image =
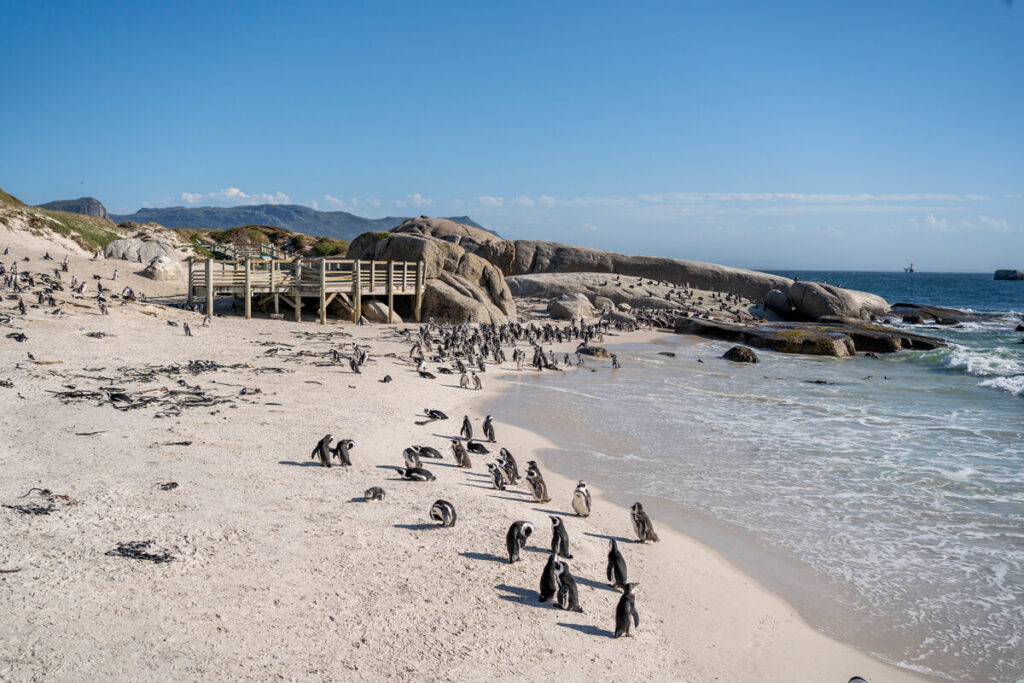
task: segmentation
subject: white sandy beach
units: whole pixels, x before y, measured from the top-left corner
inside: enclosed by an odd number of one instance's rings
[[[447,444],[465,413],[480,428],[482,404],[500,390],[499,373],[515,372],[513,364],[488,365],[482,392],[458,389],[458,375],[422,380],[408,361],[409,344],[398,332],[408,326],[299,323],[225,316],[202,328],[202,316],[151,303],[110,306],[110,316],[100,316],[91,296],[75,301],[65,290],[62,316],[40,306],[20,317],[4,299],[1,314],[15,314],[0,336],[0,378],[14,384],[0,390],[0,504],[42,502],[32,486],[71,497],[48,515],[28,515],[0,507],[0,571],[0,601],[0,680],[278,679],[283,680],[459,680],[508,679],[748,681],[896,681],[914,679],[806,626],[793,609],[705,546],[655,521],[661,543],[635,544],[629,511],[595,497],[594,514],[585,520],[570,512],[574,481],[543,468],[553,501],[536,505],[523,487],[493,491],[485,468],[490,456],[474,455],[472,470],[456,469]],[[92,260],[76,247],[0,228],[0,248],[10,246],[22,269],[49,270],[70,252],[71,273],[91,281],[95,273],[153,297],[181,294],[183,283],[155,283],[130,273],[138,264]],[[569,612],[537,602],[537,587],[550,542],[549,513],[565,516],[584,614]],[[110,387],[159,395],[194,387],[231,401],[157,418],[157,405],[124,412],[92,399],[62,403],[53,393],[71,388],[89,391]],[[618,538],[633,581],[639,582],[640,624],[632,638],[612,639],[617,594],[604,580],[608,537]],[[401,481],[391,467],[402,465],[402,449],[413,444],[434,445],[446,458],[423,463],[438,479],[424,483]],[[317,440],[326,433],[356,441],[352,468],[320,468],[309,456]],[[497,443],[513,452],[521,468],[551,441],[505,424],[496,414]],[[194,359],[244,367],[200,373],[162,374],[143,384],[127,384],[121,369],[183,364]],[[504,542],[506,529],[515,520],[530,520],[537,528],[520,563],[508,565]],[[149,540],[175,558],[162,564],[105,555],[120,542]],[[323,356],[332,348],[346,351],[353,341],[370,350],[371,360],[359,376]],[[453,502],[459,514],[455,528],[439,529],[426,512],[439,497]],[[425,407],[441,409],[453,419],[417,426]],[[363,490],[377,484],[387,491],[386,501],[363,503]],[[8,332],[23,332],[28,342],[4,338]],[[196,336],[186,338],[180,325],[187,320]],[[156,484],[174,481],[180,486],[164,492]],[[40,261],[45,250],[57,261]]]

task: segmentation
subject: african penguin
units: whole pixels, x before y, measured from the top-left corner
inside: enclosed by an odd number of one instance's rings
[[[412,448],[406,448],[403,452],[403,458],[407,467],[412,468],[421,468],[422,466],[418,452]]]
[[[315,459],[319,458],[321,466],[331,468],[331,444],[332,436],[328,434],[321,439],[314,448],[311,453],[311,458]]]
[[[616,612],[616,619],[614,637],[631,636],[631,626],[639,626],[639,615],[635,606],[635,591],[639,584],[635,583],[627,583],[624,588],[624,591],[617,605]]]
[[[634,527],[640,543],[650,540],[654,542],[660,541],[656,533],[655,533],[651,519],[643,509],[641,503],[637,502],[631,506],[631,515]]]
[[[470,439],[466,445],[467,451],[478,454],[488,454],[490,451],[481,443],[477,441]]]
[[[483,424],[483,431],[485,436],[489,442],[495,442],[495,433],[493,425],[493,416],[487,415]]]
[[[567,531],[561,519],[551,515],[552,527],[552,531],[551,552],[571,560],[572,556],[569,552],[569,540]]]
[[[462,442],[456,439],[451,440],[453,454],[457,465],[463,468],[470,468],[472,467],[469,455],[462,443]]]
[[[520,559],[520,551],[524,547],[529,536],[532,535],[534,528],[530,522],[522,521],[515,521],[509,528],[506,537],[506,545],[509,557],[509,563],[514,563]]]
[[[452,527],[456,524],[457,515],[454,507],[450,502],[438,499],[430,509],[429,514],[430,518],[440,523],[442,527]]]
[[[491,474],[493,487],[497,490],[505,491],[506,487],[505,478],[502,470],[495,463],[488,463],[487,466],[488,470]]]
[[[412,467],[408,468],[397,468],[403,479],[415,481],[432,481],[437,478],[429,471],[421,467]]]
[[[617,543],[615,539],[610,539],[607,566],[607,578],[609,583],[618,588],[623,589],[627,581],[627,568],[624,558],[617,547]]]
[[[567,563],[559,560],[555,570],[559,585],[557,596],[557,602],[562,609],[582,613],[583,611],[579,604],[578,589],[575,580],[570,571]]]
[[[540,582],[539,597],[539,602],[548,602],[554,598],[558,590],[558,583],[556,571],[556,565],[558,562],[553,552],[549,557],[543,570]]]
[[[468,440],[473,438],[473,429],[470,421],[467,414],[462,423],[460,434]]]
[[[368,489],[364,492],[364,500],[369,501],[384,500],[385,496],[385,492],[382,487],[375,486]]]
[[[349,439],[343,439],[338,441],[334,450],[334,455],[339,459],[341,466],[352,466],[350,452],[353,449],[355,444],[353,440]]]
[[[574,510],[579,516],[586,517],[590,515],[591,507],[591,496],[584,481],[580,481],[577,486],[573,495],[572,506]]]

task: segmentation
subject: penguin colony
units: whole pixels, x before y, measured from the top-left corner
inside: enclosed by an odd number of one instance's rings
[[[441,327],[432,322],[421,327],[418,333],[405,331],[412,345],[408,358],[423,379],[459,373],[462,388],[480,387],[478,375],[470,366],[484,372],[486,359],[499,363],[506,358],[502,347],[524,341],[534,347],[532,366],[540,370],[558,368],[558,357],[543,351],[540,342],[579,339],[581,348],[608,329],[609,322],[589,326],[580,321],[561,329],[550,325],[525,327],[520,324]],[[458,436],[447,436],[455,466],[472,470],[471,454],[494,458],[485,463],[493,489],[505,492],[509,487],[524,486],[534,503],[549,503],[552,499],[537,461],[528,461],[524,477],[512,452],[503,446],[495,457],[486,444],[499,444],[493,415],[486,415],[480,428],[483,440],[476,438],[477,431],[469,415],[462,416]],[[569,530],[563,517],[552,513],[550,552],[541,570],[538,601],[583,614],[577,582],[567,561],[572,559]],[[607,553],[606,574],[607,584],[622,592],[614,614],[614,637],[630,636],[640,622],[636,602],[638,583],[628,581],[627,562],[615,539],[610,539]],[[423,463],[445,458],[438,449],[424,445],[411,445],[402,451],[402,465],[393,467],[401,481],[434,482],[438,479]],[[341,439],[332,447],[332,435],[325,435],[314,447],[310,457],[329,469],[334,459],[342,466],[352,466],[353,439]],[[513,521],[504,533],[509,564],[523,560],[522,552],[537,529],[529,520]],[[458,517],[455,502],[439,498],[427,509],[427,516],[442,528],[455,528]],[[658,541],[652,521],[638,501],[630,509],[638,544]],[[567,504],[579,519],[590,517],[593,501],[586,483],[580,480]],[[440,409],[427,407],[417,426],[451,419]],[[377,485],[364,492],[365,501],[384,501],[385,489]],[[368,352],[359,349],[348,359],[354,372],[368,357]],[[517,347],[512,354],[518,368],[526,361],[526,351]],[[449,362],[453,366],[427,367],[428,358],[435,363]],[[566,353],[561,362],[572,365]]]

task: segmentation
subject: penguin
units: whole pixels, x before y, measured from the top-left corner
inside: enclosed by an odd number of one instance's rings
[[[370,501],[384,500],[385,496],[385,491],[380,487],[375,486],[368,489],[364,492],[364,499],[369,502]]]
[[[591,507],[591,496],[584,481],[580,481],[577,486],[573,495],[572,506],[577,515],[582,517],[586,517],[590,515]]]
[[[352,466],[350,451],[355,445],[354,441],[349,439],[343,439],[338,441],[334,450],[334,454],[338,459],[342,466]]]
[[[610,539],[607,566],[607,578],[610,585],[623,590],[627,582],[627,568],[624,558],[617,547],[617,543],[615,539]]]
[[[354,374],[361,374],[360,366],[356,358],[352,357],[354,358],[349,358],[349,362],[350,368]]]
[[[391,376],[389,375],[385,375],[385,377],[378,381],[381,383],[389,383],[393,381]]]
[[[506,479],[510,485],[514,485],[518,482],[514,478],[515,473],[511,465],[503,453],[501,453],[498,458],[498,465],[502,470]]]
[[[437,459],[443,459],[442,454],[435,448],[428,446],[421,446],[417,445],[410,447],[414,450],[422,457]]]
[[[551,515],[552,527],[552,531],[551,552],[567,559],[572,559],[572,555],[569,552],[569,540],[567,531],[561,519]]]
[[[476,373],[471,373],[471,378],[474,390],[482,390],[482,381]]]
[[[484,422],[483,427],[483,431],[485,436],[489,442],[493,443],[496,441],[495,436],[493,424],[493,415],[487,415]]]
[[[540,503],[550,502],[550,498],[547,491],[546,485],[542,478],[535,478],[527,477],[527,481],[528,483],[535,502]]]
[[[495,463],[488,463],[487,466],[492,478],[493,487],[497,490],[505,491],[506,487],[505,478],[502,470]]]
[[[555,570],[559,585],[557,596],[557,603],[562,609],[581,613],[584,611],[579,604],[578,589],[576,582],[570,571],[567,563],[562,561],[558,561]]]
[[[422,464],[418,452],[412,448],[406,448],[403,452],[403,458],[407,467],[412,468],[421,468]]]
[[[466,446],[467,450],[470,452],[483,455],[491,452],[483,444],[477,441],[469,440]]]
[[[445,420],[449,419],[447,415],[443,412],[439,410],[435,409],[425,408],[424,412],[427,417],[432,420]]]
[[[639,615],[635,606],[635,591],[639,585],[638,583],[626,583],[623,594],[620,598],[616,610],[616,620],[614,637],[631,636],[631,626],[638,626],[639,624]],[[632,618],[632,625],[630,621]]]
[[[462,423],[460,434],[468,440],[472,439],[473,435],[473,430],[472,425],[467,414]]]
[[[462,443],[462,442],[456,439],[452,439],[451,441],[453,453],[456,463],[460,467],[468,469],[472,467],[469,455]]]
[[[658,542],[659,539],[653,528],[653,524],[650,518],[644,510],[640,502],[636,502],[631,507],[631,514],[634,527],[640,543],[648,541]]]
[[[401,474],[402,478],[413,481],[432,481],[437,478],[429,471],[421,467],[412,467],[410,468],[398,468],[399,473]]]
[[[549,557],[541,575],[539,594],[539,600],[541,603],[550,601],[555,597],[559,587],[555,569],[558,562],[553,552]]]
[[[509,528],[506,537],[506,545],[509,557],[509,564],[514,563],[520,559],[520,551],[525,545],[528,538],[532,535],[534,528],[530,522],[522,521],[515,521]]]
[[[331,467],[331,444],[332,436],[328,434],[321,439],[314,448],[311,453],[311,458],[315,459],[319,458],[321,466],[329,468]]]
[[[504,460],[506,464],[506,470],[511,469],[511,475],[510,479],[511,483],[516,484],[522,478],[518,469],[518,466],[516,461],[512,455],[504,446],[500,451],[500,455]]]
[[[470,381],[468,376],[464,371],[460,377],[460,388],[465,389],[469,389],[470,385]]]
[[[442,527],[453,527],[457,519],[457,515],[454,507],[450,502],[439,499],[433,505],[430,509],[429,514],[430,518],[440,523]]]

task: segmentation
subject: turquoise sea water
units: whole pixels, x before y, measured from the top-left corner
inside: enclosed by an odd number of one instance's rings
[[[879,293],[891,302],[906,301],[991,312],[991,318],[959,327],[917,326],[914,330],[950,339],[950,349],[848,359],[813,358],[761,352],[759,365],[732,364],[719,358],[729,344],[714,342],[691,344],[671,335],[655,344],[625,344],[618,348],[623,370],[595,367],[594,372],[522,373],[492,410],[500,416],[551,437],[562,448],[544,455],[546,464],[572,477],[586,478],[621,504],[641,500],[661,518],[704,540],[788,599],[815,625],[880,657],[940,679],[1006,681],[1024,678],[1024,571],[1024,345],[1018,344],[1024,282],[996,282],[988,275],[781,272]]]

